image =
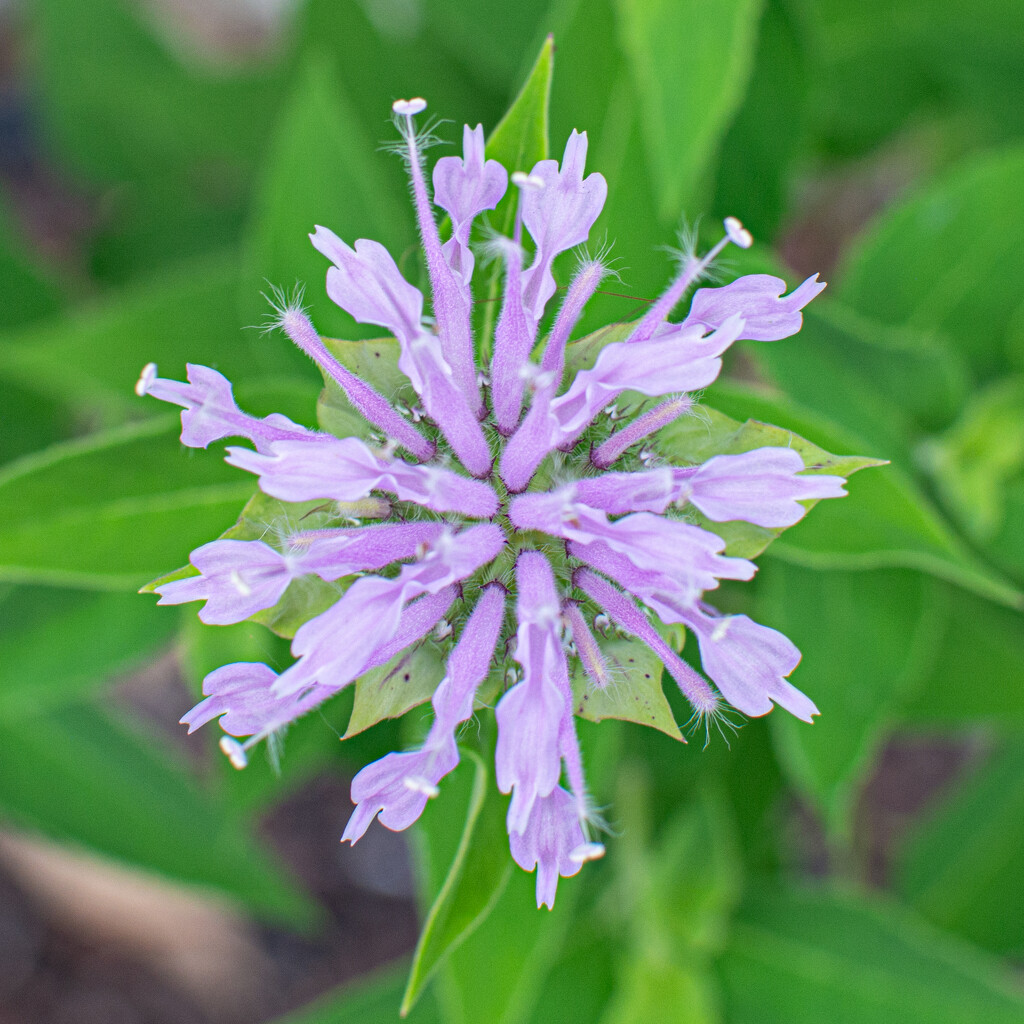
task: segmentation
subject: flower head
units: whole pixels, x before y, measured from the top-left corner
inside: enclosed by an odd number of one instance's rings
[[[415,417],[345,366],[296,304],[281,303],[274,321],[323,371],[369,424],[363,437],[335,437],[273,415],[259,420],[238,410],[228,381],[211,368],[188,366],[188,383],[162,379],[147,365],[136,390],[182,406],[182,442],[197,448],[231,436],[252,443],[228,448],[228,463],[257,476],[261,491],[285,503],[375,503],[384,523],[349,525],[339,516],[308,530],[288,530],[277,541],[222,538],[192,552],[193,573],[156,586],[162,604],[202,600],[206,623],[232,624],[271,608],[303,576],[342,582],[335,602],[297,627],[292,644],[296,662],[279,674],[261,663],[229,664],[206,677],[205,698],[182,719],[193,729],[219,717],[225,753],[241,768],[249,750],[365,674],[427,640],[448,649],[445,674],[433,694],[433,724],[420,748],[390,754],[359,772],[351,786],[356,809],[342,837],[356,843],[375,818],[391,829],[408,828],[459,761],[458,732],[482,704],[494,702],[498,731],[495,765],[497,787],[510,797],[507,822],[513,859],[537,875],[537,905],[554,903],[557,882],[604,852],[595,840],[576,728],[577,687],[604,692],[613,676],[603,636],[610,630],[644,645],[663,663],[699,716],[714,715],[727,703],[749,715],[764,715],[776,702],[807,721],[818,709],[787,680],[800,654],[784,636],[743,616],[721,616],[704,599],[723,579],[750,580],[755,564],[730,555],[713,524],[739,520],[770,530],[791,526],[807,511],[803,502],[844,495],[841,477],[806,472],[801,455],[789,448],[761,448],[684,464],[658,448],[659,433],[691,411],[690,393],[714,382],[726,350],[739,340],[776,341],[800,330],[801,308],[825,286],[812,277],[786,296],[783,281],[767,275],[746,276],[722,288],[699,288],[680,323],[668,318],[724,247],[753,242],[737,219],[727,218],[723,238],[705,256],[685,256],[675,277],[639,321],[599,350],[590,365],[567,375],[569,340],[609,268],[602,258],[583,260],[538,346],[556,287],[556,256],[586,240],[607,196],[604,177],[586,172],[587,134],[572,132],[562,158],[508,170],[486,156],[482,127],[465,127],[462,157],[446,156],[433,167],[433,204],[414,118],[427,106],[419,99],[395,103],[430,284],[432,322],[424,320],[424,296],[380,244],[362,238],[351,245],[321,226],[310,237],[328,262],[326,293],[356,320],[381,326],[398,340],[398,366],[415,395]],[[504,260],[504,290],[493,338],[480,346],[473,337],[473,220],[500,203],[511,184],[517,209],[512,236],[491,246]],[[678,656],[658,624],[682,624],[696,634],[707,679]],[[449,214],[452,234],[443,241],[432,210],[435,203]],[[615,407],[625,396],[636,415],[624,418]]]

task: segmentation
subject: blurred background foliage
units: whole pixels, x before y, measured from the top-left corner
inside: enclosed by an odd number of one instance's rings
[[[1019,240],[1024,232],[1024,5],[1004,0],[523,0],[515,5],[449,0],[309,0],[283,5],[210,5],[118,0],[25,0],[1,12],[9,69],[3,74],[0,164],[0,417],[0,812],[9,825],[225,896],[256,918],[314,929],[323,912],[252,826],[324,771],[348,773],[402,741],[402,723],[385,723],[341,745],[315,716],[290,732],[280,778],[261,762],[236,775],[204,744],[185,749],[135,707],[122,682],[168,650],[191,687],[224,660],[286,658],[281,641],[255,626],[203,630],[190,610],[159,609],[134,591],[232,523],[252,486],[215,458],[181,450],[174,416],[131,393],[140,366],[153,359],[173,378],[193,359],[226,372],[247,408],[313,423],[319,376],[284,340],[258,334],[266,286],[302,283],[317,327],[336,338],[368,336],[323,296],[323,264],[305,237],[314,224],[381,240],[415,270],[414,233],[399,161],[380,151],[393,98],[425,94],[451,143],[463,121],[495,127],[554,32],[549,135],[555,156],[572,127],[590,132],[590,166],[609,178],[609,202],[597,229],[613,241],[624,281],[594,302],[588,324],[633,318],[663,282],[680,217],[740,215],[760,242],[731,269],[781,268],[790,282],[818,270],[831,282],[797,337],[773,346],[746,345],[705,400],[732,416],[777,422],[829,449],[891,459],[770,548],[756,582],[726,598],[791,636],[805,654],[795,679],[823,711],[813,728],[776,713],[702,749],[632,725],[584,726],[598,802],[609,804],[616,832],[605,861],[562,885],[554,913],[533,910],[532,877],[507,872],[500,826],[476,803],[466,762],[412,836],[423,909],[441,888],[464,827],[479,863],[460,873],[415,969],[433,980],[410,1020],[659,1022],[1022,1022],[1024,888],[1024,318]],[[289,1017],[290,1024],[379,1021],[397,1013],[407,970],[402,966]],[[938,764],[922,776],[914,751]],[[328,714],[344,722],[346,696]]]

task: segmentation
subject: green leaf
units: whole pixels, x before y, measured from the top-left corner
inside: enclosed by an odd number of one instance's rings
[[[103,590],[136,589],[168,564],[181,563],[191,549],[221,533],[253,486],[211,453],[193,453],[182,449],[175,438],[179,428],[176,418],[163,418],[103,432],[59,445],[8,464],[0,474],[0,504],[8,510],[0,530],[0,579],[21,582],[49,583]]]
[[[264,852],[248,839],[237,817],[229,813],[223,802],[202,791],[161,744],[127,727],[94,706],[78,705],[0,726],[0,742],[4,750],[4,771],[0,775],[0,804],[6,816],[22,826],[36,829],[60,841],[79,844],[139,866],[232,896],[264,915],[294,921],[309,918],[310,906],[269,860]]]
[[[600,1024],[718,1024],[722,1021],[715,981],[705,970],[648,955],[630,957],[620,971],[613,996],[600,1020]]]
[[[508,110],[489,136],[486,146],[486,158],[497,160],[511,173],[518,171],[530,171],[537,161],[549,158],[549,109],[554,53],[554,39],[549,35],[545,40],[535,63],[519,93]],[[491,217],[501,234],[510,234],[515,213],[515,195],[506,195]]]
[[[1024,688],[1020,684],[1020,667],[1024,662],[1024,618],[1020,613],[971,594],[947,588],[946,600],[951,610],[943,636],[936,644],[934,685],[920,687],[901,710],[902,721],[911,726],[938,724],[961,729],[966,721],[1017,727],[1024,721]]]
[[[751,894],[742,907],[719,967],[725,991],[726,1020],[733,1024],[819,1024],[825,1007],[830,1024],[877,1024],[882,1021],[899,1021],[903,1024],[1018,1024],[1024,1016],[1024,1001],[1012,976],[1002,965],[969,946],[940,933],[898,907],[854,895],[765,889]]]
[[[344,738],[354,736],[386,718],[398,718],[413,708],[430,700],[445,673],[445,659],[439,648],[427,639],[399,653],[386,664],[359,677],[354,684],[355,696],[352,713]]]
[[[318,224],[329,228],[350,244],[362,236],[376,240],[398,254],[412,241],[413,214],[405,209],[403,193],[396,188],[382,187],[382,180],[392,185],[391,156],[375,151],[374,140],[366,133],[327,57],[316,52],[302,62],[281,116],[256,193],[244,256],[247,272],[240,283],[242,308],[253,323],[270,310],[260,295],[268,282],[288,290],[295,282],[307,286],[303,302],[320,331],[349,335],[366,331],[326,296],[324,281],[329,262],[311,246],[308,235]]]
[[[928,818],[918,824],[900,858],[897,887],[900,894],[934,924],[998,953],[1018,953],[1024,949],[1024,899],[1018,881],[1024,868],[1024,746],[1018,733]]]
[[[805,310],[802,331],[780,343],[752,346],[747,349],[767,378],[779,386],[792,399],[824,415],[872,443],[875,448],[912,469],[912,443],[923,431],[939,429],[951,421],[970,392],[970,375],[963,354],[932,329],[888,325],[823,295]]]
[[[0,286],[5,298],[5,329],[17,327],[58,311],[61,304],[60,295],[55,285],[27,254],[32,251],[15,227],[8,213],[3,189],[0,189]]]
[[[802,37],[792,14],[785,3],[767,2],[761,21],[754,69],[745,99],[722,142],[713,208],[723,216],[739,215],[745,226],[759,239],[771,238],[787,206],[790,164],[804,129],[807,83],[807,70]]]
[[[953,347],[965,355],[980,378],[990,377],[1008,362],[1008,333],[1022,305],[1015,264],[1016,240],[1024,229],[1024,212],[1019,201],[1019,184],[1024,174],[1024,149],[1018,147],[965,161],[880,218],[853,247],[842,278],[840,296],[852,306],[866,310],[883,323],[941,330],[948,335]]]
[[[718,454],[737,454],[762,447],[785,447],[794,449],[801,455],[808,474],[830,474],[848,477],[861,469],[885,465],[884,460],[866,457],[834,455],[796,435],[790,430],[751,419],[741,423],[709,406],[694,406],[691,415],[676,420],[655,435],[657,446],[676,462],[699,464]],[[718,523],[699,517],[700,523],[726,540],[728,554],[751,559],[757,556],[784,532],[784,528],[765,528],[742,522]],[[804,505],[810,510],[818,501],[805,501]]]
[[[160,415],[167,407],[150,398],[140,400],[132,389],[144,364],[156,361],[165,376],[182,378],[187,361],[215,366],[232,381],[261,380],[260,390],[276,396],[287,381],[315,381],[317,377],[305,358],[285,339],[266,340],[253,331],[243,331],[237,308],[238,276],[236,256],[200,260],[124,290],[95,304],[81,308],[73,316],[37,325],[9,336],[0,347],[0,376],[35,392],[83,410],[109,424],[144,415]],[[249,411],[265,414],[275,410],[258,405]]]
[[[810,31],[814,62],[811,77],[812,92],[810,108],[821,148],[844,155],[872,149],[889,134],[898,133],[936,111],[957,117],[951,132],[976,144],[1006,137],[1019,137],[1022,125],[1020,76],[1016,73],[1017,41],[1024,31],[1021,7],[1013,0],[982,0],[974,5],[928,0],[905,0],[896,18],[884,0],[834,0],[828,3],[802,2],[801,14]]]
[[[230,167],[250,163],[266,135],[265,120],[252,111],[273,111],[281,84],[274,70],[253,75],[220,68],[218,74],[191,73],[132,9],[118,0],[87,0],[70,8],[60,0],[40,0],[31,7],[34,71],[45,124],[51,139],[80,172],[100,181],[118,181],[157,173],[168,164],[183,173],[204,161],[223,161]]]
[[[904,473],[895,466],[858,478],[848,497],[827,501],[773,544],[772,554],[795,564],[818,569],[913,568],[949,581],[1013,608],[1024,608],[1024,596],[975,556]],[[864,443],[822,417],[763,390],[719,382],[708,397],[715,407],[732,416],[752,416],[816,439],[831,451],[856,450]]]
[[[1024,472],[1024,378],[1008,378],[974,395],[956,423],[944,434],[924,442],[919,448],[919,459],[933,478],[944,504],[968,535],[980,543],[993,540],[1006,520],[1006,485]]]
[[[694,201],[696,188],[714,156],[731,118],[740,105],[753,63],[761,5],[760,0],[715,0],[699,5],[662,0],[615,0],[618,30],[636,92],[660,218],[672,222],[687,203]]]
[[[9,723],[66,705],[140,664],[172,636],[177,624],[176,617],[133,594],[76,592],[52,588],[9,587],[0,599],[0,721]]]
[[[464,759],[473,765],[472,786],[467,799],[460,792],[458,801],[448,790],[463,790],[469,775],[467,766],[445,781],[445,795],[425,814],[421,832],[427,845],[425,854],[429,862],[439,851],[430,847],[442,845],[434,834],[439,825],[433,820],[442,813],[451,821],[458,821],[462,816],[453,813],[453,807],[467,804],[461,836],[443,881],[426,917],[414,957],[402,1003],[402,1015],[406,1016],[420,998],[427,984],[443,962],[486,918],[503,891],[513,867],[507,848],[508,840],[504,823],[505,807],[497,792],[489,768],[475,752],[463,749]]]
[[[804,658],[790,680],[816,703],[822,713],[811,726],[777,710],[771,717],[778,757],[790,779],[823,811],[829,828],[841,838],[850,838],[854,802],[904,701],[921,687],[932,668],[945,622],[946,606],[941,586],[927,577],[904,570],[880,570],[869,572],[821,572],[773,561],[762,568],[757,585],[757,617],[767,625],[778,628],[796,644]]]
[[[369,978],[362,978],[331,993],[303,1009],[274,1020],[273,1024],[377,1024],[397,1018],[405,981],[405,969],[388,967]],[[428,991],[407,1018],[411,1024],[443,1024],[435,1001]]]
[[[646,645],[638,641],[626,639],[616,639],[601,645],[613,679],[604,689],[598,689],[588,679],[579,660],[573,659],[571,683],[576,700],[575,713],[581,717],[596,723],[609,718],[634,722],[655,728],[678,740],[682,737],[662,688],[662,664]]]

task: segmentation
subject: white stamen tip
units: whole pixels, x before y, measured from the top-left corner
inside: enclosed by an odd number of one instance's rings
[[[593,842],[589,842],[580,845],[573,849],[569,854],[569,859],[576,863],[580,864],[602,858],[605,854],[605,848],[603,844]]]
[[[545,180],[538,175],[518,171],[511,174],[510,179],[515,186],[525,189],[538,190],[545,188]]]
[[[232,766],[239,770],[247,767],[248,761],[246,752],[244,746],[237,740],[229,736],[222,736],[219,742],[220,749],[227,757]]]
[[[140,397],[145,396],[157,375],[157,365],[152,362],[145,365],[135,386],[135,393]]]
[[[395,113],[404,116],[413,116],[425,110],[427,106],[427,100],[418,97],[409,100],[401,99],[394,102],[392,108]]]
[[[442,640],[452,635],[453,631],[452,624],[446,619],[442,619],[435,629],[435,638],[438,640]]]
[[[744,228],[740,220],[735,217],[730,216],[725,218],[723,223],[727,234],[729,238],[735,245],[745,249],[750,247],[753,243],[753,238],[750,232]]]
[[[409,776],[404,778],[403,782],[407,789],[423,794],[432,799],[439,795],[439,791],[438,787],[422,776]]]

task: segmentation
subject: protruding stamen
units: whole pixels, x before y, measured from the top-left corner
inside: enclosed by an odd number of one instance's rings
[[[591,861],[600,859],[604,856],[606,851],[603,844],[595,842],[588,842],[580,845],[573,849],[569,854],[569,859],[576,863],[582,864]]]
[[[227,757],[232,766],[239,770],[244,769],[248,764],[248,758],[246,752],[245,746],[236,739],[226,735],[221,737],[219,744],[220,749]]]
[[[753,238],[751,234],[736,217],[730,216],[725,218],[724,225],[727,234],[730,240],[739,247],[745,249],[750,247],[753,243]]]
[[[411,117],[426,108],[426,101],[421,98],[397,101],[393,106],[395,113],[405,118],[404,136],[415,209],[431,285],[433,312],[437,322],[442,354],[452,370],[455,382],[469,406],[470,415],[483,413],[483,406],[477,382],[471,325],[471,311],[453,272],[445,259],[423,171],[421,153]]]
[[[394,101],[392,108],[395,113],[401,116],[409,117],[420,113],[427,108],[427,101],[421,97],[417,97],[409,100],[401,99]]]
[[[687,257],[679,274],[639,322],[627,341],[638,342],[650,340],[661,323],[665,321],[690,286],[700,279],[712,262],[731,241],[742,248],[747,248],[754,242],[751,235],[735,217],[728,217],[724,222],[726,234],[705,256],[699,259],[694,256]]]
[[[591,461],[599,469],[607,469],[631,447],[638,442],[661,429],[691,409],[693,404],[692,399],[687,395],[679,395],[664,402],[640,416],[627,426],[613,434],[596,449],[592,452]]]
[[[147,394],[152,382],[156,379],[158,370],[156,363],[152,362],[145,365],[135,386],[135,392],[140,398]]]

